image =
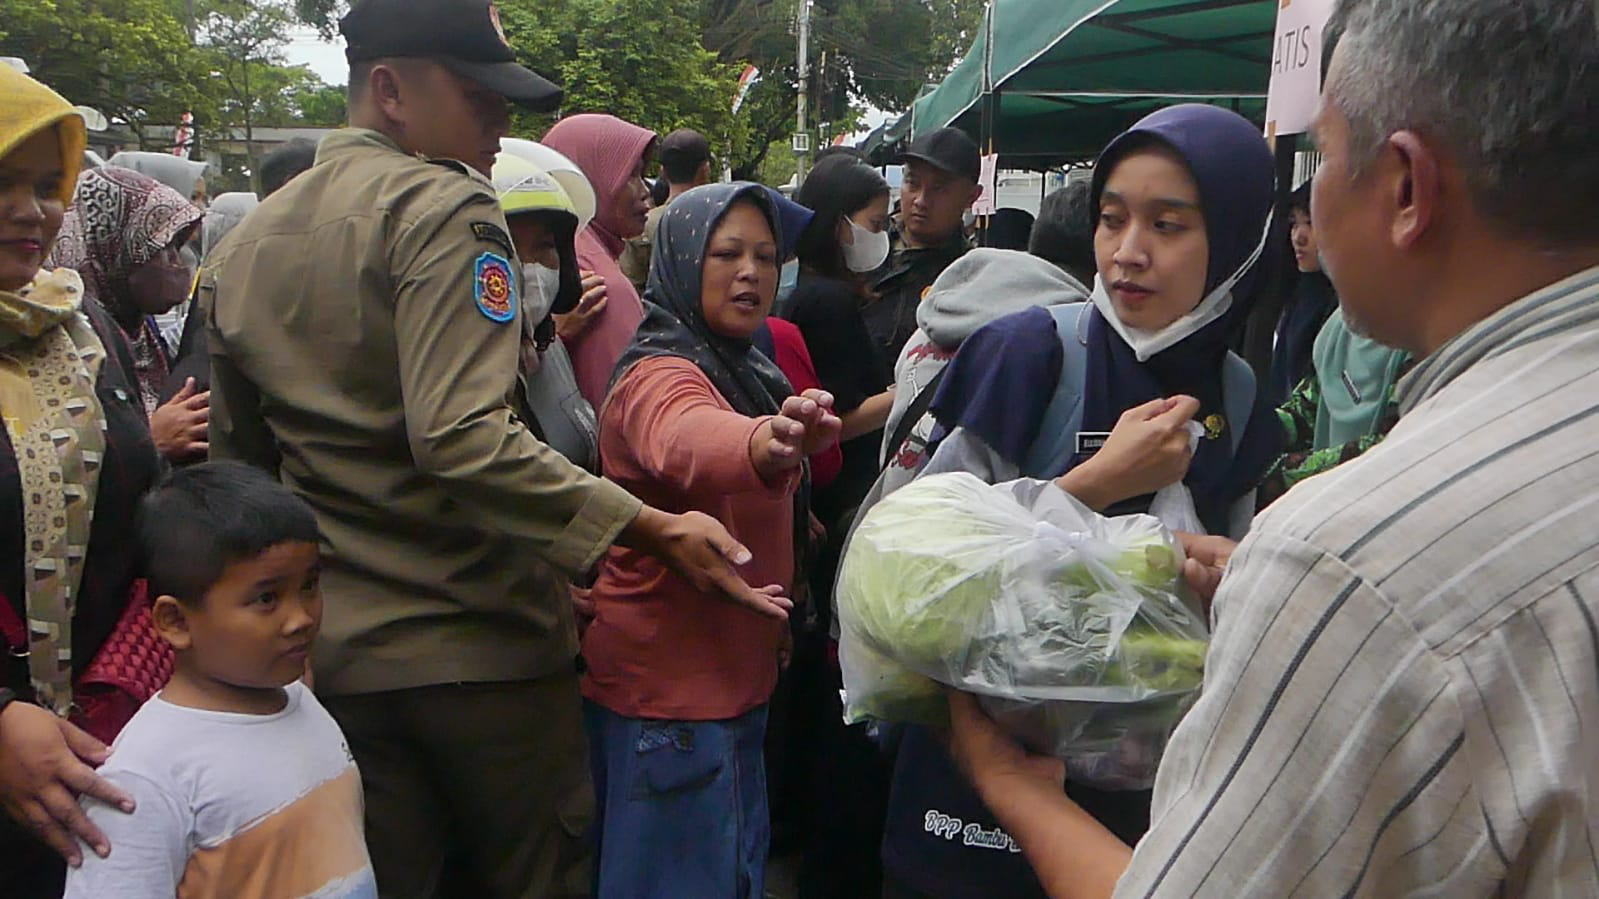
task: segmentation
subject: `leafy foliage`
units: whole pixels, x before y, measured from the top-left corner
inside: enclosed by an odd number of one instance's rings
[[[174,8],[174,0],[0,0],[0,55],[24,58],[35,76],[75,103],[87,105],[129,125],[140,140],[145,123],[175,124],[184,112],[201,106],[207,92],[207,72]]]
[[[604,110],[664,133],[680,126],[701,130],[739,176],[785,180],[792,167],[787,135],[794,129],[797,73],[793,27],[799,0],[499,0],[502,21],[523,62],[566,86],[564,113]],[[291,25],[306,22],[331,39],[349,0],[0,0],[0,54],[25,58],[38,76],[77,103],[93,106],[131,129],[143,145],[148,124],[174,125],[185,111],[193,113],[203,141],[209,129],[253,129],[261,125],[339,124],[344,120],[343,97],[304,68],[285,66],[283,51]],[[982,0],[813,0],[810,101],[812,129],[826,128],[813,144],[853,127],[865,108],[904,109],[925,82],[939,79],[969,42],[981,14]],[[738,75],[746,63],[758,66],[762,73],[736,117],[731,110]],[[513,127],[522,136],[540,136],[552,118],[519,113]]]
[[[790,167],[771,156],[788,156],[788,134],[794,129],[797,82],[795,23],[799,0],[500,0],[502,22],[524,62],[567,87],[565,112],[606,111],[661,131],[682,126],[698,128],[730,157],[736,176],[749,177]],[[831,124],[831,134],[850,129],[867,105],[891,110],[907,108],[925,82],[940,80],[967,46],[980,19],[984,0],[815,0],[812,7],[810,121]],[[295,0],[301,20],[332,36],[346,0]],[[752,62],[763,74],[736,118],[729,114],[738,71]],[[517,120],[518,134],[541,134],[550,119],[525,115]],[[719,67],[701,53],[708,50]]]
[[[736,89],[737,67],[720,61],[700,44],[696,0],[570,0],[564,4],[536,0],[510,0],[501,6],[501,21],[524,63],[566,86],[562,114],[606,112],[663,133],[681,127],[693,127],[721,146],[738,143],[744,136],[734,125],[730,107]],[[519,115],[514,125],[518,134],[536,138],[552,122],[549,116]]]

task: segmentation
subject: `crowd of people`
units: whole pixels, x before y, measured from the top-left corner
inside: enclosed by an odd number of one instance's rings
[[[980,187],[979,147],[953,127],[920,135],[903,154],[900,191],[852,149],[827,150],[792,196],[755,182],[714,183],[711,141],[687,128],[665,135],[605,113],[564,115],[537,141],[509,137],[509,104],[554,112],[561,89],[519,64],[486,1],[357,0],[339,25],[348,46],[350,127],[263,160],[260,190],[197,203],[193,163],[135,152],[86,169],[84,121],[48,86],[0,65],[0,633],[0,892],[9,897],[763,897],[771,857],[796,859],[799,896],[903,899],[1205,895],[1599,895],[1599,541],[1591,524],[1599,471],[1599,234],[1585,205],[1599,190],[1599,8],[1555,0],[1340,0],[1328,28],[1314,181],[1283,185],[1260,127],[1217,105],[1174,104],[1111,139],[1086,177],[968,233]],[[1203,692],[1169,738],[1152,791],[1078,783],[1060,760],[1029,754],[967,694],[949,691],[949,728],[844,720],[835,580],[855,522],[915,479],[951,472],[1062,490],[1092,514],[1161,516],[1186,550],[1182,575],[1211,617]],[[1257,373],[1238,353],[1246,322],[1272,290],[1284,294],[1269,367]],[[1290,280],[1268,277],[1274,255],[1296,263]]]

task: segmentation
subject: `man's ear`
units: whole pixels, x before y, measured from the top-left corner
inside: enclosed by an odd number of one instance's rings
[[[1390,238],[1397,249],[1410,249],[1422,239],[1438,216],[1443,198],[1442,161],[1437,151],[1419,133],[1405,130],[1396,132],[1389,137],[1376,172],[1377,176],[1386,179],[1380,194],[1389,206],[1391,217]]]
[[[188,614],[180,602],[172,595],[160,595],[155,601],[151,610],[151,618],[157,633],[177,651],[183,651],[189,649],[192,643]]]
[[[404,79],[396,66],[386,63],[379,63],[371,68],[368,80],[368,93],[374,106],[383,113],[384,117],[402,125],[406,123],[408,112],[406,91],[403,85]]]
[[[973,188],[969,199],[966,205],[969,207],[974,204],[982,196],[984,188],[981,183],[976,183]]]

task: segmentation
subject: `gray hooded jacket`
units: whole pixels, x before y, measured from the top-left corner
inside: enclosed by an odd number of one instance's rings
[[[884,474],[878,485],[883,495],[910,481],[926,461],[925,448],[933,427],[932,415],[924,415],[901,447],[888,447],[907,408],[956,353],[965,338],[991,321],[1032,306],[1050,306],[1088,301],[1089,290],[1051,262],[1024,252],[982,247],[969,252],[943,270],[916,311],[919,328],[906,345],[895,366],[895,398],[885,429],[883,454]]]

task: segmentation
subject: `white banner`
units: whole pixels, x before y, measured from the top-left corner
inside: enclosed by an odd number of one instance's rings
[[[998,154],[981,156],[979,182],[982,188],[982,192],[972,206],[973,213],[977,215],[991,215],[997,211],[997,170]]]
[[[1281,134],[1296,134],[1306,132],[1314,116],[1319,92],[1322,57],[1322,32],[1336,0],[1281,0],[1277,21],[1266,116],[1266,135],[1270,137]]]

